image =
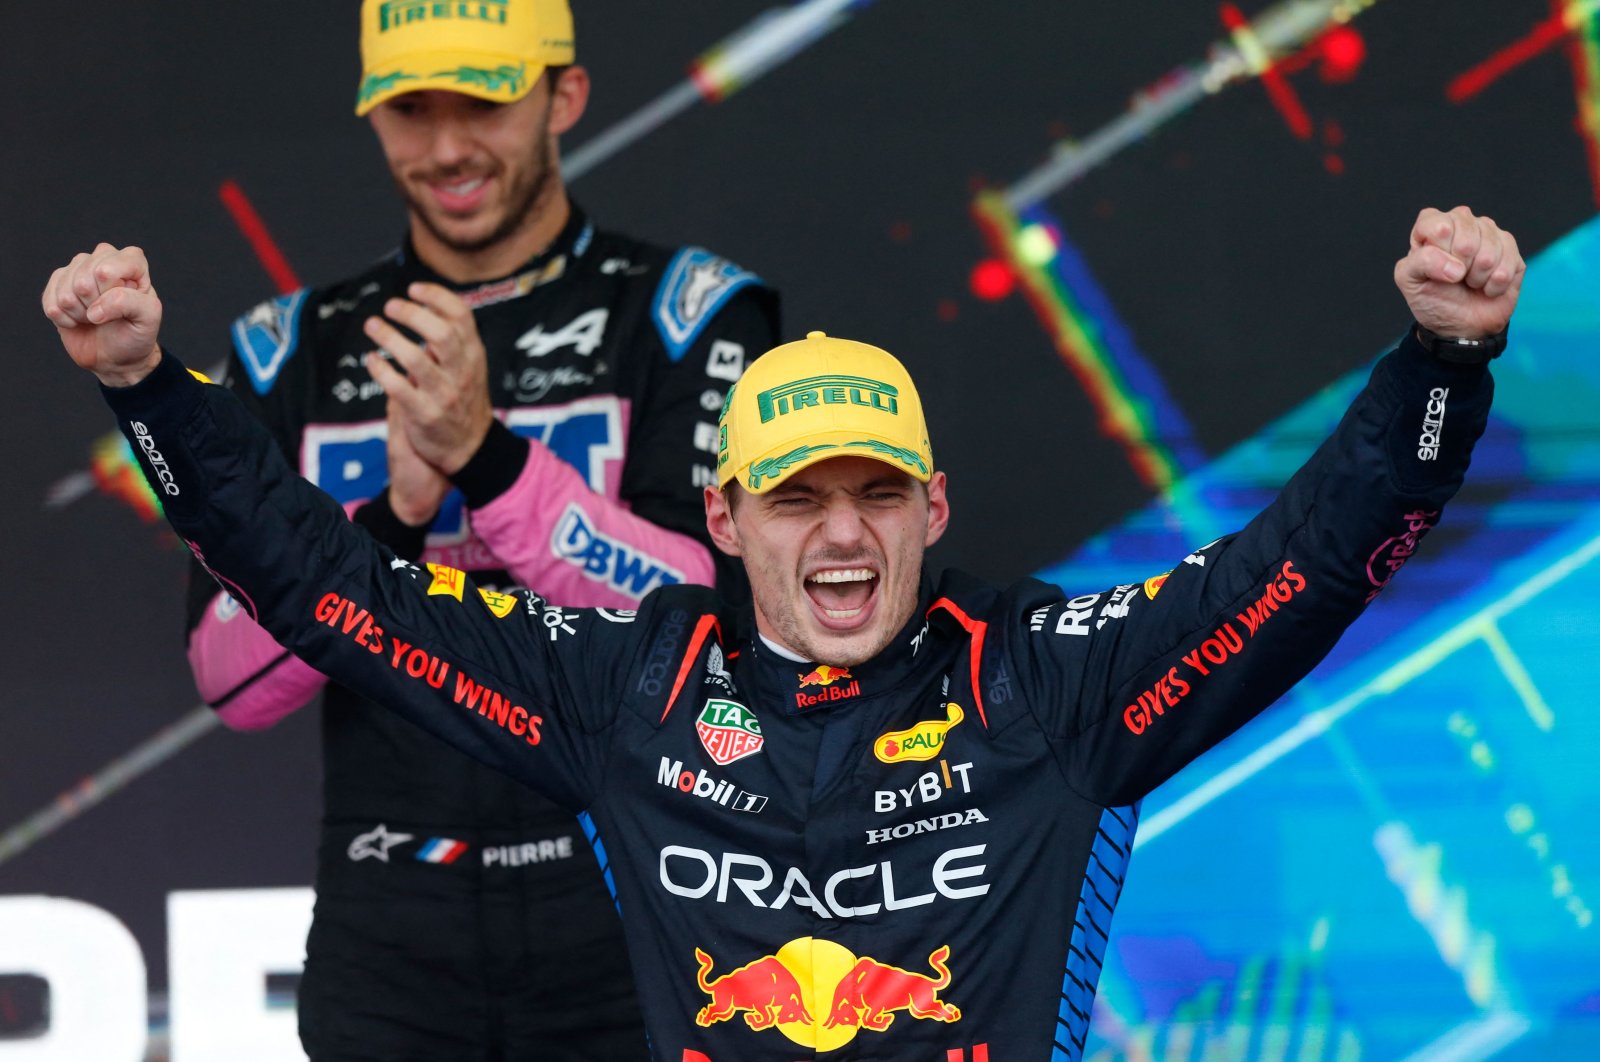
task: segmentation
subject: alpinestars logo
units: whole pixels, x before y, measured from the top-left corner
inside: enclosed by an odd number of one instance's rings
[[[375,858],[385,863],[389,862],[389,849],[413,840],[413,835],[389,832],[384,824],[379,824],[375,829],[354,838],[346,850],[349,860],[358,862],[368,858]]]

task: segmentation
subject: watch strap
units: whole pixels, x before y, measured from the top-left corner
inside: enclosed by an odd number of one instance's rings
[[[1418,323],[1414,323],[1414,331],[1420,345],[1430,353],[1441,360],[1455,364],[1482,365],[1499,356],[1505,349],[1507,343],[1508,327],[1495,334],[1475,339],[1440,336]]]

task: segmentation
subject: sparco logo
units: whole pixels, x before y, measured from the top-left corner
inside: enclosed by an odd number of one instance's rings
[[[1430,393],[1422,432],[1419,438],[1417,455],[1419,460],[1430,461],[1437,459],[1439,447],[1442,443],[1442,428],[1448,393],[1448,388],[1433,388]]]
[[[680,609],[669,613],[664,620],[660,632],[647,657],[636,690],[650,697],[659,696],[665,689],[665,683],[669,680],[679,641],[687,628],[688,613]]]
[[[179,488],[165,458],[158,449],[146,426],[141,422],[132,422],[132,426],[139,444],[163,490],[168,496],[177,496],[181,493]]]

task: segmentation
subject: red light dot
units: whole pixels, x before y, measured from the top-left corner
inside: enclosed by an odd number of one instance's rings
[[[936,312],[938,319],[943,322],[953,322],[959,316],[959,307],[954,299],[943,299],[938,304]]]
[[[969,279],[970,288],[975,297],[985,301],[999,301],[1011,294],[1016,284],[1016,276],[1011,267],[1000,260],[991,258],[981,261],[972,269]]]
[[[1330,83],[1341,83],[1353,78],[1361,66],[1366,56],[1366,46],[1364,40],[1358,32],[1346,25],[1332,29],[1322,37],[1320,73],[1323,80]]]
[[[1331,174],[1336,176],[1342,174],[1345,169],[1345,164],[1340,156],[1331,152],[1325,155],[1323,162],[1325,169]]]

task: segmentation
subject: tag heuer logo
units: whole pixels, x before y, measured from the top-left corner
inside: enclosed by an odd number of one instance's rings
[[[723,766],[760,751],[764,743],[759,724],[753,713],[746,707],[734,701],[713,698],[708,699],[695,725],[702,744],[715,763]]]

